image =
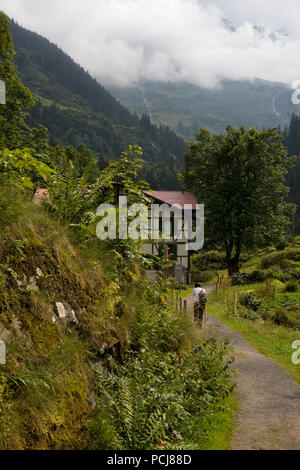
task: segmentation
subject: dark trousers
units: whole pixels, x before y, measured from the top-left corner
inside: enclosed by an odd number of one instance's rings
[[[199,301],[194,303],[194,319],[199,320],[202,322],[204,317],[205,309],[205,303]]]

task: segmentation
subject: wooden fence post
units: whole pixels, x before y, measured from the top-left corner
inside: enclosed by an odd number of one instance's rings
[[[235,299],[234,312],[235,317],[237,314],[237,307],[238,299],[238,295],[236,292],[235,297]]]

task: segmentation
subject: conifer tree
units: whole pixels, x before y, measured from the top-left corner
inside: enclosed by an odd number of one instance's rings
[[[13,58],[15,54],[12,42],[12,36],[9,28],[10,24],[8,19],[4,13],[0,11],[0,79],[5,83],[6,89],[6,104],[0,106],[0,149],[6,148],[13,149],[28,147],[33,148],[37,151],[37,146],[43,141],[46,134],[46,130],[40,126],[38,129],[32,129],[26,124],[25,120],[30,108],[34,105],[35,101],[29,89],[22,84],[13,63]]]

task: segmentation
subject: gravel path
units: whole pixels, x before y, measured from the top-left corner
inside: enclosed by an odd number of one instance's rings
[[[235,360],[233,367],[239,372],[235,380],[237,385],[236,390],[236,395],[239,407],[236,418],[236,424],[231,445],[233,450],[249,449],[286,450],[300,450],[300,386],[292,379],[290,375],[275,362],[261,354],[253,347],[238,333],[223,324],[218,318],[208,315],[205,330],[205,334],[213,332],[223,337],[228,338],[235,351]],[[189,296],[188,301],[189,308],[192,309],[193,297]],[[212,286],[206,286],[208,293],[212,291]]]

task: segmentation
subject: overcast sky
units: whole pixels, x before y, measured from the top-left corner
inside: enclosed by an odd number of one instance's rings
[[[269,80],[290,83],[300,78],[300,0],[108,0],[0,0],[0,9],[25,27],[43,35],[61,47],[104,84],[128,85],[142,79],[170,81],[185,81],[207,87],[214,87],[221,78],[242,79],[257,77]],[[224,17],[234,25],[236,31],[231,31],[223,24]],[[265,27],[264,32],[260,32],[252,26]],[[276,40],[270,38],[271,32],[276,33]],[[280,30],[288,30],[288,37],[284,32]]]

